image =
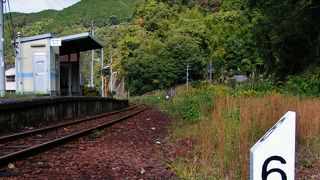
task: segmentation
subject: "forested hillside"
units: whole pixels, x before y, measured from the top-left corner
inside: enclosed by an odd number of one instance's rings
[[[30,15],[14,14],[14,21],[25,36],[50,32],[62,35],[87,31],[89,31],[92,19],[97,27],[96,35],[107,44],[107,58],[111,51],[114,58],[114,67],[126,83],[126,87],[132,94],[141,94],[156,89],[163,89],[184,82],[186,64],[189,63],[191,67],[190,78],[195,81],[205,79],[207,72],[207,63],[212,60],[214,67],[214,78],[223,81],[224,77],[236,74],[243,74],[263,78],[268,78],[273,81],[280,82],[286,81],[289,75],[296,75],[305,71],[317,72],[314,67],[320,66],[320,6],[319,1],[311,0],[290,1],[264,0],[149,0],[142,1],[126,0],[119,1],[92,0],[82,0],[81,2],[60,12],[50,11]],[[319,76],[315,75],[313,83],[320,87]],[[9,60],[11,54],[7,53]]]
[[[22,13],[12,13],[13,25],[16,32],[22,32],[23,37],[47,33],[52,33],[58,35],[67,35],[86,31],[90,31],[92,21],[95,27],[104,27],[109,25],[111,21],[118,23],[130,20],[134,6],[142,0],[116,0],[118,1],[110,0],[82,0],[70,7],[66,8],[61,11],[47,10],[37,13],[32,13],[28,14]],[[9,20],[9,14],[6,14],[5,20],[6,20],[5,28],[6,44],[7,64],[10,64],[14,63],[12,46],[10,43],[10,39],[14,39],[10,33],[8,24]]]
[[[243,74],[270,79],[277,82],[284,82],[289,75],[296,75],[304,71],[319,65],[320,37],[320,29],[319,22],[320,14],[319,2],[306,0],[296,1],[282,1],[270,0],[266,1],[254,0],[215,0],[211,1],[197,0],[178,1],[162,0],[150,0],[135,8],[134,15],[135,26],[128,28],[118,44],[119,51],[123,73],[129,88],[133,93],[142,93],[159,88],[166,88],[184,81],[186,64],[191,63],[191,80],[203,79],[207,72],[206,66],[209,61],[213,61],[215,78],[223,79],[234,74]],[[319,84],[318,75],[314,74],[308,79],[314,79],[310,84],[316,86],[315,90],[320,88]]]

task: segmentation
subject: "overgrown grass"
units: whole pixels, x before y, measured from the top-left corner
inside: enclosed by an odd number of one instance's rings
[[[151,95],[135,99],[140,102],[149,103],[156,105],[165,111],[175,116],[179,119],[174,126],[169,140],[172,144],[173,149],[179,148],[181,142],[192,142],[191,153],[180,153],[184,150],[177,150],[167,162],[170,167],[178,173],[181,178],[186,179],[248,179],[249,172],[249,150],[260,137],[281,117],[289,110],[297,112],[298,116],[297,129],[298,144],[297,147],[297,158],[298,164],[305,167],[320,166],[320,111],[317,110],[320,105],[320,100],[316,99],[287,96],[282,95],[277,92],[271,91],[265,95],[259,94],[258,96],[250,94],[250,90],[246,90],[249,94],[230,92],[227,87],[219,86],[207,86],[196,89],[192,89],[187,91],[182,88],[176,89],[175,97],[169,100],[164,100],[165,92],[157,92],[155,97]]]

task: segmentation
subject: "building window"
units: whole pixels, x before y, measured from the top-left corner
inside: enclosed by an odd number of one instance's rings
[[[13,75],[9,76],[6,76],[6,81],[9,82],[15,82],[15,76]]]

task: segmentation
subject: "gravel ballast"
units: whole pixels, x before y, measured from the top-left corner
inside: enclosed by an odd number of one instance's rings
[[[27,178],[38,179],[177,179],[177,177],[165,164],[163,156],[167,149],[165,139],[168,134],[169,128],[172,123],[172,119],[164,113],[160,112],[153,107],[149,107],[149,109],[127,120],[113,126],[97,132],[62,146],[22,161],[12,163],[8,168],[0,171],[0,179],[4,178],[15,179]]]

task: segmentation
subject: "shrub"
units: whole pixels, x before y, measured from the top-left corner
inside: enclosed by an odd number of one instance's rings
[[[87,96],[99,96],[100,94],[99,90],[96,89],[92,87],[86,86],[84,86],[84,95]]]
[[[320,95],[320,68],[318,67],[314,67],[301,74],[297,76],[288,76],[287,81],[283,86],[286,91],[292,94],[296,95],[300,95],[314,97],[319,97]]]
[[[262,81],[257,83],[252,83],[240,84],[234,88],[231,92],[232,95],[249,96],[262,96],[267,95],[280,93],[282,91],[272,82],[266,81]]]

